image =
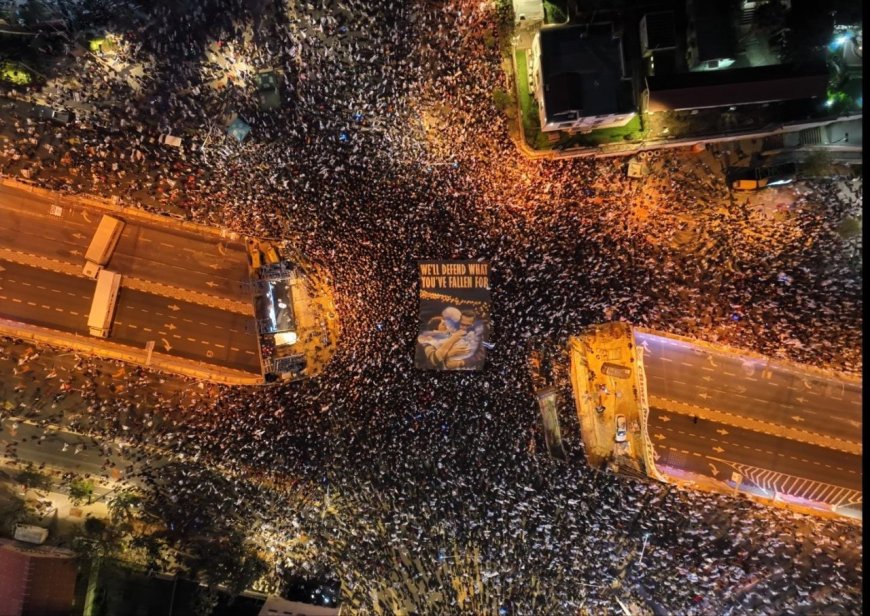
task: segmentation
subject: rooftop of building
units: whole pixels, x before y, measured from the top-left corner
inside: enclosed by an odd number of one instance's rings
[[[544,28],[540,31],[541,65],[544,94],[544,103],[547,119],[554,122],[573,119],[574,115],[593,116],[627,112],[634,108],[631,92],[631,84],[624,79],[624,68],[620,36],[614,35],[611,23]]]

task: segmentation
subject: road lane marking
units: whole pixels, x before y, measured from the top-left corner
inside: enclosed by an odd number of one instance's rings
[[[31,301],[26,301],[27,305],[36,307],[37,305],[36,303]]]
[[[44,305],[40,305],[41,308],[49,310],[51,309],[51,306],[42,304]]]
[[[222,349],[226,347],[224,345],[215,343],[214,346]]]
[[[70,314],[76,316],[80,316],[80,314],[78,312],[74,311],[70,311]]]
[[[23,303],[21,299],[17,298],[12,298],[12,301],[18,303]]]
[[[151,328],[143,327],[143,331],[148,332],[152,332],[153,330]]]
[[[196,339],[194,338],[188,337],[187,340],[192,342],[196,342]]]

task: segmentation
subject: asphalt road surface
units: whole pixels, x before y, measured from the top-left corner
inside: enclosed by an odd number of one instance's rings
[[[140,485],[139,473],[146,467],[158,469],[170,461],[159,453],[146,453],[138,448],[122,445],[114,441],[103,441],[73,432],[41,427],[28,422],[19,422],[13,419],[0,420],[0,452],[13,450],[9,447],[14,445],[15,458],[20,462],[33,464],[37,467],[42,464],[64,471],[97,478],[102,477],[127,481],[133,485]]]
[[[771,363],[713,352],[676,340],[638,333],[636,337],[638,345],[644,346],[644,362],[650,397],[657,397],[805,430],[856,443],[861,443],[861,424],[862,390],[861,385],[799,372]]]
[[[824,378],[762,361],[712,352],[680,341],[637,332],[635,342],[645,348],[644,361],[649,397],[725,412],[736,418],[753,419],[813,432],[861,444],[861,386],[830,378]],[[735,471],[743,476],[742,486],[767,495],[785,494],[813,501],[860,509],[862,481],[862,456],[701,418],[696,421],[687,411],[652,406],[649,418],[649,434],[660,464],[728,482]]]
[[[245,284],[248,279],[246,254],[243,244],[170,227],[161,227],[157,224],[128,219],[109,266],[113,271],[155,282],[244,302],[250,302],[250,293]],[[52,198],[0,185],[0,246],[28,254],[47,257],[77,265],[84,266],[84,255],[103,214],[59,197]]]
[[[721,481],[728,481],[734,471],[744,476],[744,485],[751,484],[770,492],[786,493],[796,497],[843,506],[861,502],[862,478],[862,458],[851,454],[702,419],[695,423],[692,417],[651,407],[648,425],[650,437],[658,456],[658,463],[713,477]]]
[[[242,315],[121,287],[114,323],[109,340],[140,349],[149,341],[155,341],[155,350],[172,355],[259,373],[259,360],[253,317]],[[0,313],[9,318],[49,328],[88,336],[87,321],[96,282],[90,280],[8,262],[0,260]]]

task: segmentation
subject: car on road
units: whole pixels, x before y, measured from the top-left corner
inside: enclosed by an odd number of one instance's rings
[[[615,438],[616,442],[625,442],[627,439],[627,425],[625,416],[620,414],[616,416],[616,434]]]
[[[52,120],[61,124],[68,124],[73,120],[73,116],[70,111],[63,109],[57,109],[44,105],[33,105],[33,113],[36,118]]]

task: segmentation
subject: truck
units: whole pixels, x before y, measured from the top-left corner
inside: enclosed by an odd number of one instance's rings
[[[117,301],[122,275],[108,270],[101,269],[97,277],[96,287],[88,320],[88,328],[91,335],[107,339],[110,333]]]
[[[119,240],[125,224],[122,220],[104,214],[86,252],[85,257],[86,262],[83,269],[84,275],[95,279],[101,270],[108,262]]]
[[[797,169],[795,163],[783,163],[764,167],[736,169],[732,170],[730,183],[733,190],[759,190],[767,187],[787,184],[793,182],[797,176]]]

